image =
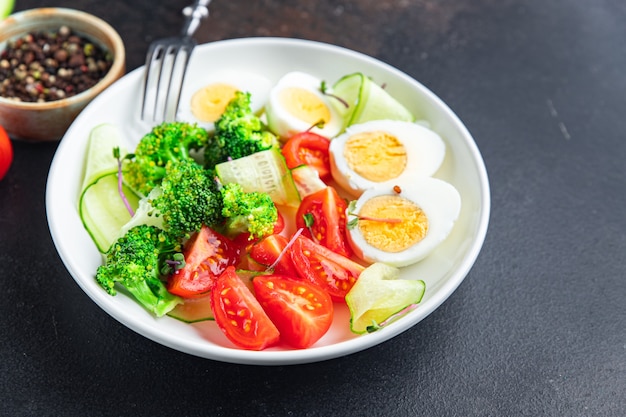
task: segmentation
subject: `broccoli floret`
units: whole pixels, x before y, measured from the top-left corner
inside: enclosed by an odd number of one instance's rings
[[[135,191],[145,196],[156,186],[160,184],[166,173],[165,167],[170,162],[176,162],[187,160],[196,162],[192,151],[201,151],[208,142],[208,134],[206,130],[196,125],[183,122],[166,122],[154,127],[151,132],[145,135],[140,141],[124,170],[124,179]]]
[[[119,283],[148,310],[158,316],[162,316],[171,310],[178,304],[182,302],[180,298],[168,292],[162,279],[165,274],[171,270],[172,266],[176,269],[184,265],[184,259],[181,252],[181,247],[177,240],[162,230],[152,226],[141,225],[131,229],[111,246],[105,255],[105,263],[98,268],[96,274],[96,281],[111,295],[118,294],[114,284]]]
[[[230,183],[221,187],[220,191],[222,195],[223,205],[222,214],[226,219],[224,226],[224,233],[231,237],[246,232],[250,234],[250,239],[259,238],[266,236],[272,233],[278,217],[277,209],[271,198],[268,194],[260,192],[250,192],[246,193],[240,185],[236,183]]]
[[[187,238],[194,232],[199,231],[203,224],[210,226],[219,224],[223,221],[222,212],[222,198],[215,181],[213,171],[205,169],[196,163],[188,160],[183,160],[179,162],[168,162],[165,167],[166,173],[160,184],[153,189],[147,196],[141,200],[137,211],[125,228],[126,229],[141,224],[153,225],[162,228],[175,237],[180,239]]]
[[[252,111],[250,105],[250,94],[239,91],[229,103],[221,117],[215,123],[215,133],[210,139],[205,149],[204,160],[207,167],[211,168],[230,159],[237,159],[264,150],[279,146],[278,138],[270,132],[260,119]]]

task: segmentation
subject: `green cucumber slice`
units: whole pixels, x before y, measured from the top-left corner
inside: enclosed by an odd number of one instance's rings
[[[395,314],[409,306],[420,302],[425,292],[425,283],[421,280],[412,280],[398,279],[400,271],[398,268],[382,263],[374,263],[364,270],[345,298],[351,314],[350,324],[352,332],[359,334],[367,332],[370,326],[375,327]]]
[[[79,201],[79,214],[83,224],[101,253],[105,253],[109,248],[119,237],[121,228],[132,218],[118,192],[117,172],[105,174],[97,178],[82,191]],[[123,186],[123,190],[132,207],[137,208],[140,199],[129,187]]]
[[[170,317],[186,323],[195,323],[205,321],[214,320],[214,315],[211,306],[210,293],[195,298],[188,298],[184,299],[184,303],[178,305],[166,315]]]
[[[327,187],[327,185],[320,179],[317,171],[309,165],[301,165],[291,170],[292,177],[301,198],[305,197]]]
[[[120,147],[121,139],[121,134],[115,125],[106,123],[95,126],[90,132],[88,139],[88,147],[85,156],[85,161],[83,177],[82,190],[105,174],[117,172],[118,167],[116,158],[113,155],[113,148]],[[119,151],[122,156],[126,153],[123,149]]]
[[[235,182],[240,184],[245,192],[264,192],[270,195],[275,204],[297,207],[300,202],[300,197],[284,158],[278,149],[272,149],[258,152],[248,156],[219,164],[215,168],[219,180],[224,184]]]
[[[368,77],[361,73],[355,73],[343,77],[334,84],[333,89],[333,94],[339,96],[349,104],[348,110],[344,108],[344,116],[345,126],[362,123],[373,120],[396,120],[412,122],[415,121],[414,115],[402,104],[393,97],[384,89],[375,83]]]

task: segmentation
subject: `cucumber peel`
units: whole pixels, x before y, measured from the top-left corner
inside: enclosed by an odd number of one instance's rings
[[[114,242],[119,238],[121,228],[132,218],[118,192],[118,179],[117,172],[107,173],[97,178],[82,191],[79,202],[79,214],[83,224],[101,253],[105,253]],[[129,187],[123,186],[123,190],[127,199],[133,208],[139,205],[139,198]]]
[[[375,83],[368,77],[361,73],[355,73],[344,76],[335,83],[333,87],[333,94],[339,97],[349,104],[347,108],[343,107],[338,103],[334,104],[344,117],[344,128],[351,125],[362,123],[373,120],[396,120],[412,122],[415,121],[415,117],[406,107],[393,97],[384,89]]]
[[[300,196],[284,158],[279,149],[274,148],[219,164],[214,168],[219,179],[223,184],[232,183],[239,183],[245,192],[264,192],[270,195],[275,204],[296,207],[300,204]]]
[[[399,279],[400,269],[383,263],[374,263],[362,271],[358,279],[345,298],[351,314],[350,325],[352,332],[360,334],[377,330],[385,325],[387,320],[411,306],[420,303],[425,291],[425,283],[421,280],[411,280]]]

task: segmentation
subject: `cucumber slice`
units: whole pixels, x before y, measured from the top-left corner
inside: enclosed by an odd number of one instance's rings
[[[121,139],[121,134],[115,125],[106,123],[95,126],[90,132],[88,140],[88,148],[85,157],[85,164],[83,178],[82,190],[99,178],[106,174],[117,172],[118,167],[117,162],[113,155],[113,148],[120,147]],[[120,155],[127,153],[121,150]]]
[[[309,195],[327,187],[327,185],[320,179],[317,171],[309,165],[301,165],[291,170],[292,177],[301,198],[303,198]]]
[[[186,323],[195,323],[205,321],[214,320],[214,315],[211,307],[210,294],[210,293],[200,296],[196,298],[188,298],[184,299],[184,303],[178,305],[166,315]]]
[[[414,122],[415,118],[412,113],[385,90],[374,82],[368,77],[361,73],[355,73],[343,77],[334,84],[333,89],[333,94],[339,96],[349,104],[348,110],[344,108],[344,115],[345,127],[355,124],[362,123],[373,120],[396,120]]]
[[[240,184],[245,192],[264,192],[270,195],[275,204],[297,207],[301,200],[290,172],[280,151],[275,148],[259,152],[248,156],[219,164],[215,168],[217,176],[223,184],[235,182]]]
[[[14,0],[3,0],[1,1],[0,2],[0,19],[4,19],[6,17],[10,15],[13,10],[14,4]]]
[[[366,78],[362,73],[354,73],[343,77],[334,84],[332,94],[337,96],[347,103],[347,107],[342,103],[337,100],[332,100],[338,112],[342,115],[344,122],[344,129],[351,124],[356,110],[360,108],[363,97],[367,97],[367,91],[362,91],[370,84],[365,82]]]
[[[105,253],[109,248],[119,237],[121,228],[129,221],[131,217],[118,192],[117,171],[111,173],[107,173],[96,179],[83,190],[79,200],[79,214],[83,224],[101,253]],[[132,207],[137,208],[140,198],[129,188],[123,185],[123,190]]]
[[[375,328],[383,322],[412,304],[420,303],[425,291],[425,283],[421,280],[410,280],[398,279],[400,270],[395,267],[381,263],[374,263],[364,270],[345,298],[351,314],[350,325],[353,332],[359,334],[367,332],[370,325]]]

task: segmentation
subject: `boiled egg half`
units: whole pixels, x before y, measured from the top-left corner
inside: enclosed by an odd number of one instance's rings
[[[367,262],[381,262],[397,267],[402,267],[418,262],[426,257],[442,242],[447,238],[460,214],[461,198],[456,188],[449,183],[432,177],[421,177],[408,182],[399,182],[392,186],[378,186],[366,191],[349,207],[347,215],[349,224],[347,236],[350,245],[358,257]]]
[[[237,91],[250,92],[251,108],[255,114],[260,115],[267,101],[272,83],[263,76],[251,72],[237,71],[212,73],[186,81],[185,88],[181,97],[177,120],[196,123],[210,131],[214,131],[214,123],[223,113],[226,107]]]
[[[433,175],[440,167],[444,159],[446,150],[444,141],[438,134],[422,125],[411,122],[386,120],[377,120],[349,126],[344,133],[332,140],[329,148],[331,171],[334,180],[347,191],[357,197],[366,190],[376,186]]]
[[[321,92],[322,81],[312,75],[301,72],[291,72],[284,75],[271,90],[266,108],[266,114],[269,129],[284,140],[296,134],[310,129],[315,133],[330,138],[336,136],[343,127],[343,119],[331,102],[331,98]],[[324,123],[323,127],[312,127],[321,121]]]

